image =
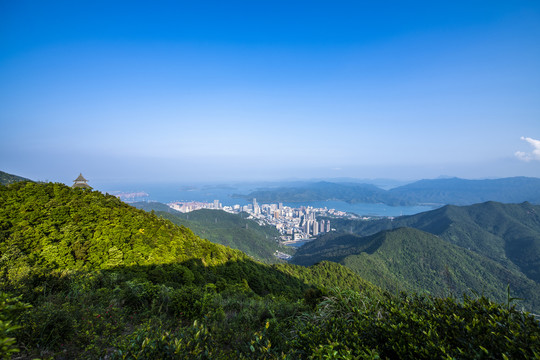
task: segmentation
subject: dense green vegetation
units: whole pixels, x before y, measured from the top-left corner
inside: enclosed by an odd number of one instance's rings
[[[255,198],[260,202],[300,202],[334,200],[339,200],[350,203],[384,203],[390,205],[445,204],[466,205],[488,201],[496,201],[508,203],[517,203],[527,201],[540,205],[540,178],[515,177],[492,180],[468,180],[455,178],[447,179],[422,180],[386,191],[373,185],[359,184],[321,182],[292,187],[283,187],[275,189],[259,190],[242,197],[249,199]]]
[[[335,285],[358,290],[371,286],[346,268],[330,263],[323,263],[309,269],[287,265],[270,266],[255,262],[243,253],[196,237],[189,229],[176,226],[169,221],[123,203],[115,197],[84,189],[72,189],[60,184],[15,183],[8,187],[0,186],[0,281],[1,290],[21,295],[25,301],[33,305],[32,311],[26,313],[22,328],[17,330],[25,347],[36,349],[58,349],[67,343],[81,351],[86,346],[104,346],[108,340],[96,344],[97,335],[120,336],[126,327],[135,328],[144,326],[143,322],[174,315],[186,323],[205,316],[206,297],[211,304],[239,300],[238,308],[243,308],[243,300],[253,304],[258,312],[264,311],[267,302],[283,308],[282,302],[302,299],[306,290]],[[98,329],[97,321],[104,321],[105,314],[113,311],[116,318],[114,323],[108,322]],[[293,303],[292,308],[304,309],[305,305]],[[135,312],[143,312],[143,317],[132,317]],[[219,294],[230,294],[224,301]],[[88,337],[97,328],[98,333]],[[80,322],[83,318],[90,322]]]
[[[325,260],[335,261],[349,267],[363,278],[393,292],[410,291],[443,296],[480,293],[498,301],[504,301],[506,297],[506,288],[509,284],[514,294],[524,300],[519,302],[518,306],[539,312],[540,308],[540,285],[515,269],[511,270],[497,262],[472,251],[465,249],[443,240],[433,234],[410,228],[401,228],[391,231],[383,231],[371,236],[361,237],[353,235],[335,235],[298,251],[299,255],[294,257],[294,264],[308,265]]]
[[[191,359],[353,359],[400,358],[407,359],[458,358],[515,359],[540,358],[540,327],[533,317],[516,310],[509,299],[505,304],[496,304],[482,297],[459,302],[451,298],[418,297],[413,295],[391,295],[363,280],[347,268],[333,262],[323,262],[308,268],[286,264],[268,265],[255,261],[241,252],[199,238],[186,228],[177,226],[167,220],[124,204],[116,198],[94,191],[69,188],[60,184],[16,183],[0,189],[0,357],[28,358]]]
[[[58,184],[14,183],[9,188],[1,187],[0,230],[2,261],[2,269],[8,279],[15,280],[38,268],[47,271],[51,269],[83,269],[170,263],[197,258],[209,264],[219,263],[225,260],[246,258],[243,253],[219,246],[208,241],[201,241],[189,229],[175,226],[171,223],[156,216],[133,208],[113,196],[104,196],[100,193],[74,189]]]
[[[404,290],[437,294],[478,292],[500,301],[506,296],[504,290],[508,284],[517,297],[524,299],[519,305],[533,312],[540,312],[540,207],[529,203],[509,204],[487,202],[464,207],[448,206],[424,213],[392,219],[382,219],[369,221],[333,219],[333,226],[341,232],[325,235],[299,249],[292,260],[294,264],[309,265],[325,260],[336,261],[351,268],[362,277],[388,290]]]
[[[498,262],[510,270],[520,271],[535,282],[540,282],[540,206],[528,203],[514,204],[504,204],[493,202],[487,202],[463,207],[447,206],[431,211],[409,216],[405,216],[393,219],[385,219],[370,221],[364,221],[337,219],[332,220],[333,227],[342,232],[351,232],[358,235],[371,235],[383,230],[388,230],[403,227],[411,227],[431,233],[453,244],[472,251]],[[308,250],[310,246],[320,246],[315,242],[301,249]]]
[[[260,225],[254,220],[247,219],[248,214],[244,213],[238,214],[232,214],[219,210],[212,210],[204,209],[191,212],[185,214],[175,211],[160,203],[134,203],[133,206],[143,209],[147,211],[155,210],[156,215],[163,217],[178,225],[184,226],[190,229],[198,236],[212,242],[228,246],[242,251],[257,260],[267,263],[277,263],[281,261],[273,255],[278,250],[285,253],[293,253],[295,249],[285,246],[280,246],[278,241],[280,234],[275,227],[268,225]]]

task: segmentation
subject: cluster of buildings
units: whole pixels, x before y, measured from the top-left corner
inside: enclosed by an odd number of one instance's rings
[[[286,244],[298,241],[303,241],[311,239],[322,233],[329,232],[332,230],[329,220],[317,220],[317,218],[331,216],[338,216],[338,214],[346,216],[346,213],[339,212],[333,209],[321,208],[316,208],[309,206],[301,206],[296,208],[285,206],[281,203],[277,204],[265,204],[259,205],[254,198],[253,203],[247,206],[247,212],[253,218],[259,221],[274,226],[280,231],[282,242]]]
[[[201,209],[218,209],[233,213],[245,212],[249,214],[249,218],[255,220],[261,225],[272,225],[281,232],[281,241],[286,244],[293,243],[297,241],[304,241],[312,239],[320,234],[332,231],[330,220],[320,219],[322,217],[349,217],[347,213],[333,209],[321,208],[316,208],[309,206],[302,206],[295,208],[288,206],[284,206],[283,203],[273,204],[259,204],[255,198],[251,204],[243,205],[224,206],[217,200],[210,202],[176,202],[167,204],[173,209],[184,213]]]
[[[226,210],[218,200],[213,200],[215,201],[211,203],[205,202],[192,201],[188,202],[175,202],[167,204],[170,208],[178,211],[183,213],[187,213],[193,211],[203,209],[217,209]],[[228,212],[233,212],[231,207],[225,207],[227,208],[231,208]]]

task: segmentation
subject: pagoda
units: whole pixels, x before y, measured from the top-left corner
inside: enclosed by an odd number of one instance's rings
[[[80,173],[80,175],[74,181],[74,185],[73,183],[72,188],[79,188],[92,189],[92,187],[87,184],[88,179],[87,181],[82,175],[82,173]]]

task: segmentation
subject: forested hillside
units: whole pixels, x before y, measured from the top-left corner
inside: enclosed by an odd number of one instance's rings
[[[507,295],[506,289],[509,285],[513,294],[522,299],[520,306],[531,311],[540,312],[540,285],[527,277],[517,269],[509,269],[497,262],[479,254],[455,245],[427,232],[410,228],[400,228],[395,230],[383,231],[373,235],[364,237],[349,234],[328,236],[320,241],[304,245],[293,259],[294,264],[308,265],[327,260],[337,262],[348,267],[365,279],[393,292],[408,291],[443,296],[480,293],[498,301],[504,301]]]
[[[30,180],[19,176],[10,174],[2,171],[0,171],[0,184],[3,185],[7,185],[15,182],[24,181],[30,181]]]
[[[134,203],[133,206],[149,211],[154,210],[156,215],[163,217],[178,225],[182,225],[189,228],[198,236],[216,243],[228,246],[242,251],[257,260],[267,263],[277,263],[281,261],[274,255],[277,250],[287,253],[291,253],[294,251],[291,247],[280,246],[278,241],[280,234],[275,227],[268,225],[260,225],[255,221],[246,218],[249,216],[245,213],[237,214],[232,214],[219,210],[212,210],[204,209],[191,212],[185,214],[171,209],[166,205],[158,203]]]
[[[434,210],[410,216],[404,216],[393,219],[385,219],[370,221],[361,221],[337,219],[333,220],[333,225],[338,231],[349,232],[359,235],[370,235],[383,230],[388,230],[403,227],[410,227],[422,230],[438,236],[446,241],[475,252],[498,262],[508,268],[518,270],[534,281],[540,282],[540,206],[528,203],[514,204],[505,204],[493,202],[488,202],[469,206],[447,206]],[[318,246],[314,242],[309,246]],[[309,249],[305,246],[302,250]]]
[[[339,264],[324,261],[308,268],[286,264],[266,265],[255,261],[239,251],[198,238],[188,229],[123,203],[115,197],[84,189],[72,189],[61,184],[40,184],[21,182],[0,188],[0,357],[21,359],[44,358],[73,359],[251,359],[388,358],[412,359],[481,358],[533,358],[540,353],[540,327],[533,317],[515,309],[510,298],[505,304],[496,304],[483,297],[459,299],[405,295],[395,296],[379,289]]]
[[[0,210],[3,263],[3,270],[10,279],[16,280],[19,275],[38,269],[95,269],[111,267],[171,263],[196,258],[211,264],[219,263],[228,259],[244,259],[245,255],[238,251],[216,245],[208,241],[201,241],[189,229],[176,226],[151,214],[133,208],[111,195],[104,196],[100,193],[68,188],[61,184],[38,184],[21,182],[13,184],[8,188],[2,188],[2,205]]]

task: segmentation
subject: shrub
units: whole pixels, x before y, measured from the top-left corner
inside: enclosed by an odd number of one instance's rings
[[[5,359],[10,358],[12,354],[19,352],[16,342],[16,338],[14,337],[15,331],[21,327],[17,322],[17,318],[20,312],[31,307],[31,306],[20,301],[20,297],[14,297],[6,293],[0,292],[0,358]]]

